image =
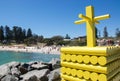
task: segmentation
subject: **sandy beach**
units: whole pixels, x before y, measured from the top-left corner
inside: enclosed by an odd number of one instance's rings
[[[0,46],[0,51],[9,51],[20,52],[24,52],[37,53],[51,54],[60,54],[60,47],[55,46],[51,46],[37,47],[33,47],[35,46],[31,47],[25,46],[24,47],[14,46]]]

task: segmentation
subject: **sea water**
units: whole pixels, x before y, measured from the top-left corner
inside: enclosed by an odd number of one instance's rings
[[[36,61],[49,62],[51,60],[53,59],[51,58],[60,58],[60,55],[53,54],[49,54],[35,53],[30,53],[18,52],[4,51],[0,51],[0,65],[4,64],[5,63],[12,62],[10,61],[24,62]]]

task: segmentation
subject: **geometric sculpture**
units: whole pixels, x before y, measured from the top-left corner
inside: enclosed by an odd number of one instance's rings
[[[94,45],[96,45],[95,40],[95,28],[94,24],[99,22],[98,21],[98,20],[102,20],[110,17],[109,16],[109,15],[100,16],[98,17],[94,17],[93,11],[93,7],[92,6],[88,6],[87,8],[86,6],[86,16],[80,14],[79,17],[84,19],[75,22],[76,24],[80,24],[86,22],[87,24],[87,47],[79,47],[81,46],[75,47],[62,47],[61,50],[61,75],[62,81],[119,81],[120,79],[120,47],[98,47]]]
[[[92,47],[96,46],[96,42],[95,31],[95,23],[100,23],[97,21],[102,20],[109,18],[111,16],[109,14],[101,16],[95,17],[94,16],[94,8],[92,6],[88,6],[87,8],[86,6],[86,16],[85,16],[81,14],[80,13],[79,18],[80,18],[84,19],[82,20],[75,21],[75,24],[79,24],[86,23],[86,28],[87,26],[86,30],[87,29],[86,33],[87,31],[87,45],[88,47]]]

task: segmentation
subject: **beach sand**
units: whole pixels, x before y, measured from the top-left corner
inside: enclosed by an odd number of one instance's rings
[[[21,46],[23,47],[15,46],[0,46],[0,51],[9,51],[20,52],[24,52],[37,53],[51,54],[60,54],[60,47],[54,46],[49,46],[39,47],[31,46],[33,47],[23,46],[25,47]]]

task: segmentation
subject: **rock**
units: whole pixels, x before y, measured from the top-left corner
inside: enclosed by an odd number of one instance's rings
[[[10,67],[6,64],[2,65],[0,67],[0,75],[3,76],[8,74],[12,71],[10,71]]]
[[[36,61],[32,61],[27,63],[30,65],[34,64],[38,64],[38,62]]]
[[[20,66],[20,62],[16,62],[15,61],[7,63],[8,66],[11,67],[16,67]]]
[[[48,81],[48,77],[47,76],[43,76],[38,79],[41,81]]]
[[[36,64],[31,65],[32,68],[37,70],[46,69],[50,68],[46,65],[44,65],[40,63]]]
[[[52,65],[52,63],[43,63],[41,64],[47,65],[49,70],[52,71],[53,70]]]
[[[34,75],[32,76],[27,80],[25,81],[41,81]]]
[[[34,70],[29,72],[25,74],[20,76],[21,77],[22,77],[24,81],[28,81],[31,77],[35,76],[41,81],[48,81],[48,80],[47,76],[50,71],[48,69],[44,69],[42,70]]]
[[[8,75],[10,74],[6,75],[3,79],[2,77],[1,81],[18,81],[18,77],[17,79],[14,75]]]
[[[56,58],[54,58],[48,63],[51,63],[54,70],[55,69],[60,68],[60,59]]]
[[[19,68],[13,67],[11,69],[11,74],[16,76],[17,78],[19,76],[21,72],[17,69]]]
[[[19,67],[19,69],[21,73],[22,74],[23,74],[27,73],[30,69],[30,65],[25,63],[23,64]]]
[[[49,63],[39,62],[34,61],[36,62],[23,63],[15,62],[14,61],[0,66],[0,81],[60,81],[60,72],[58,68],[60,67],[60,60],[58,59],[52,59]]]
[[[30,65],[25,63],[21,66],[24,68],[25,68],[29,70],[30,69]]]
[[[48,74],[48,78],[49,80],[47,81],[60,81],[60,69],[56,69],[56,70],[51,71],[49,75]]]
[[[0,81],[1,81],[1,79],[5,76],[0,75]]]
[[[23,74],[24,74],[28,72],[28,70],[26,68],[22,67],[19,68],[19,69],[22,75]]]

